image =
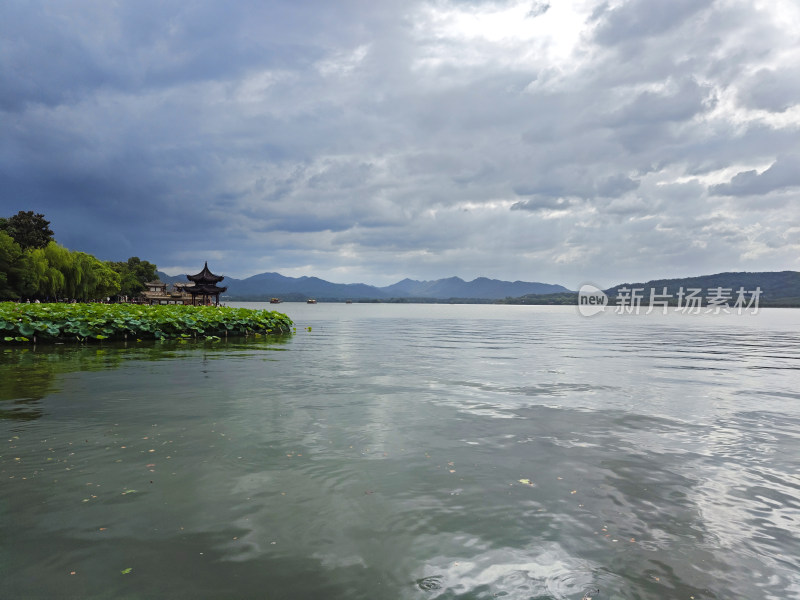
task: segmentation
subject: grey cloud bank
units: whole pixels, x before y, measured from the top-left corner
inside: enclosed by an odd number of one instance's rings
[[[384,286],[404,278],[486,277],[559,283],[573,289],[588,279],[602,284],[726,271],[800,270],[800,169],[797,140],[800,127],[799,6],[794,1],[685,1],[447,2],[57,2],[5,1],[0,11],[0,215],[29,210],[46,213],[60,243],[114,261],[136,254],[169,272],[195,272],[207,259],[214,271],[240,278],[265,271]]]

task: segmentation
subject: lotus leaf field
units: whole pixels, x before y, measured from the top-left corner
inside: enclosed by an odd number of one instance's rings
[[[21,343],[137,339],[218,339],[224,336],[237,336],[290,333],[294,324],[286,315],[274,311],[224,307],[171,305],[157,306],[122,304],[22,304],[3,301],[0,305],[0,343],[13,344]]]

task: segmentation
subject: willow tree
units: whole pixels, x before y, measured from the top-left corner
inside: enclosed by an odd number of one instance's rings
[[[40,294],[40,288],[45,286],[44,281],[47,271],[48,265],[47,260],[42,251],[29,251],[23,253],[21,260],[21,275],[18,284],[18,290],[21,297],[33,297]]]
[[[64,292],[66,278],[60,267],[59,261],[68,261],[69,251],[60,247],[54,242],[50,242],[46,247],[29,250],[25,253],[29,258],[30,269],[36,280],[36,290],[29,295],[57,298]],[[31,287],[33,286],[33,280],[30,281]],[[51,262],[51,259],[57,262]]]
[[[60,278],[54,274],[48,273],[48,278],[50,282],[46,295],[58,298],[58,297],[73,296],[70,292],[71,281],[74,273],[74,254],[64,247],[51,240],[43,250],[42,250],[48,262],[50,268],[60,273]],[[54,285],[56,281],[59,285]]]
[[[113,296],[120,292],[121,277],[111,264],[99,260],[92,255],[81,252],[73,252],[54,241],[48,222],[43,215],[20,211],[17,215],[9,218],[0,218],[0,299],[35,297],[57,299],[62,297],[85,300],[98,299]],[[155,266],[135,257],[123,264],[141,278],[155,271]]]
[[[0,300],[7,299],[16,299],[20,297],[19,288],[19,284],[23,269],[22,259],[23,255],[22,250],[12,237],[3,231],[0,231]]]
[[[101,298],[113,296],[119,293],[121,284],[121,278],[119,274],[105,262],[99,260],[91,255],[86,255],[90,259],[89,263],[92,285],[90,298]]]
[[[115,295],[120,290],[120,277],[112,268],[92,255],[81,252],[72,252],[73,264],[72,297],[83,300],[97,299]]]

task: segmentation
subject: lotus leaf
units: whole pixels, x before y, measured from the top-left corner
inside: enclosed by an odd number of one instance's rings
[[[5,331],[9,334],[2,338],[4,342],[23,342],[38,332],[47,340],[68,339],[77,337],[81,339],[119,339],[131,335],[137,339],[148,338],[152,339],[204,337],[211,340],[219,339],[218,335],[285,333],[292,331],[292,321],[283,314],[267,310],[238,309],[225,307],[163,306],[154,306],[86,304],[39,304],[21,305],[13,303],[0,303],[0,331]]]

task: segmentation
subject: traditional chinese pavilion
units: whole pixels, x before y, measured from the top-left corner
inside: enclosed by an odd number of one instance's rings
[[[200,305],[208,305],[212,303],[210,299],[214,298],[214,303],[219,306],[219,297],[221,293],[226,291],[228,287],[219,287],[216,284],[223,280],[224,276],[215,275],[208,269],[207,260],[202,271],[195,275],[186,275],[190,281],[194,282],[194,286],[187,286],[183,289],[192,295],[192,305],[198,304],[198,297]]]

